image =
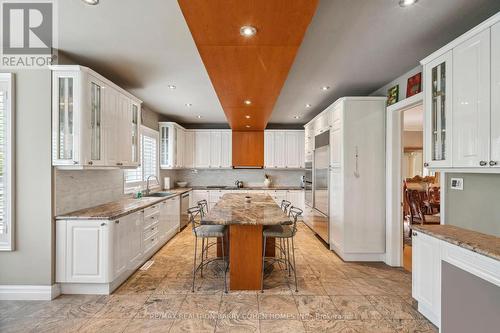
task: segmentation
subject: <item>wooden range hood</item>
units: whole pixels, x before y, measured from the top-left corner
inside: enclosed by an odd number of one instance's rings
[[[318,0],[178,0],[181,9],[233,132],[233,167],[264,167],[264,131],[273,109],[304,36],[318,5]],[[250,37],[242,36],[240,30],[242,26],[250,26],[256,29],[256,34]]]

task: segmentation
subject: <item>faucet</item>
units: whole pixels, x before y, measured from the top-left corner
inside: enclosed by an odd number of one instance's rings
[[[239,188],[243,188],[243,182],[239,180],[236,180],[235,183],[236,187]]]
[[[149,182],[150,178],[154,177],[155,178],[158,185],[159,185],[159,181],[157,176],[155,175],[151,175],[147,177],[147,181],[146,196],[149,196],[150,194]]]

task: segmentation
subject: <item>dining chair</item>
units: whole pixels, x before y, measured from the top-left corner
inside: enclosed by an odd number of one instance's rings
[[[226,226],[218,225],[205,225],[201,224],[202,211],[203,211],[202,205],[197,205],[199,206],[192,207],[187,210],[192,228],[192,231],[195,237],[193,270],[192,283],[192,292],[194,292],[195,279],[197,270],[200,270],[202,278],[203,276],[203,267],[218,259],[217,257],[208,260],[208,251],[210,247],[217,243],[215,242],[210,244],[208,240],[215,238],[221,240],[223,269],[224,273],[224,290],[227,294],[227,273],[229,266],[229,260],[225,256],[224,245],[227,239],[227,230]],[[197,266],[197,258],[198,238],[202,238],[201,261]],[[200,222],[196,221],[200,219]]]
[[[414,224],[422,224],[420,225],[429,224],[440,224],[440,217],[438,216],[425,214],[423,208],[424,204],[423,204],[421,195],[418,190],[408,190],[408,199],[410,207],[410,223],[409,227],[411,236],[412,226]]]

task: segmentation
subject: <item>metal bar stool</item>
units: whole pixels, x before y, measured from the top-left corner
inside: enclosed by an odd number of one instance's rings
[[[205,258],[204,254],[208,252],[208,248],[216,243],[209,244],[209,238],[221,238],[222,250],[222,256],[224,275],[224,290],[227,294],[227,272],[229,264],[226,260],[224,248],[224,244],[226,240],[227,232],[226,226],[218,225],[202,225],[196,221],[196,217],[199,215],[201,221],[202,211],[201,205],[199,206],[188,208],[188,213],[193,232],[195,239],[193,271],[192,292],[194,292],[195,279],[196,273],[199,269],[201,273],[202,278],[203,267],[218,259],[217,257],[210,259]],[[201,263],[197,264],[197,248],[198,238],[202,238],[202,246]]]
[[[294,237],[297,231],[297,220],[302,215],[303,211],[299,208],[291,206],[289,210],[289,215],[291,219],[291,225],[285,224],[270,227],[263,230],[263,242],[264,246],[262,260],[261,288],[261,292],[264,292],[264,282],[265,260],[266,244],[267,238],[272,237],[280,239],[286,244],[285,255],[285,263],[288,267],[288,275],[291,276],[291,269],[294,273],[295,285],[295,291],[298,292],[294,247]],[[275,262],[283,261],[283,258],[273,258],[269,261],[271,266]],[[291,240],[292,261],[290,261],[290,251],[289,240]]]
[[[204,217],[207,213],[208,215],[209,207],[208,203],[206,199],[204,199],[197,202],[197,205],[201,207],[201,217]]]

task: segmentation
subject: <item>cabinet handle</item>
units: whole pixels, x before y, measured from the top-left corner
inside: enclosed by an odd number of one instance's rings
[[[116,219],[115,224],[119,224],[120,222],[121,221],[117,220]]]
[[[495,166],[499,163],[496,161],[490,161],[489,164],[491,166]]]
[[[417,236],[418,234],[415,232],[412,233],[413,236]]]
[[[121,166],[124,164],[120,162],[119,162],[117,163],[116,164],[116,165]]]
[[[488,163],[485,161],[481,161],[479,162],[480,166],[486,166]]]
[[[78,161],[73,161],[73,164],[76,165],[78,164]]]
[[[427,163],[426,161],[424,164],[424,167],[428,167],[429,165],[428,161]]]
[[[108,224],[104,223],[101,223],[100,227],[101,226],[106,226]]]
[[[93,165],[93,161],[89,161],[88,163],[89,165]]]

